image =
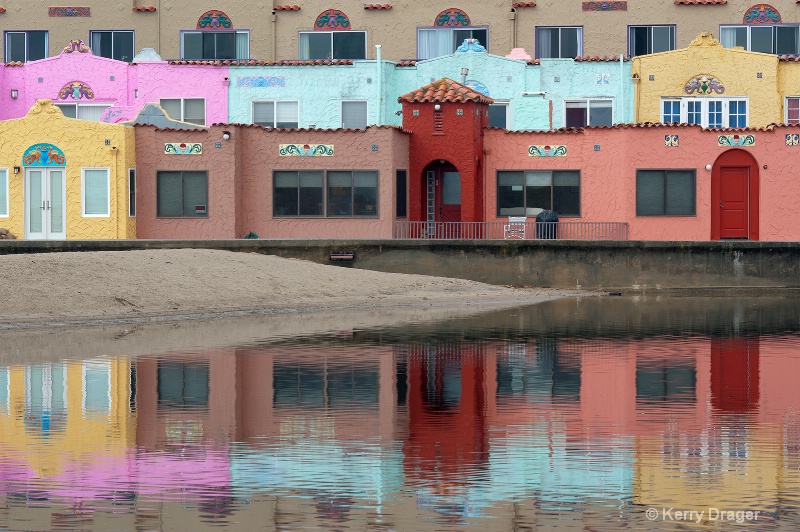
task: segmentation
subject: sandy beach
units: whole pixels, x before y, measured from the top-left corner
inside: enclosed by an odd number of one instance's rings
[[[392,307],[442,307],[447,308],[528,304],[587,293],[552,289],[524,289],[496,286],[458,279],[376,272],[257,254],[212,250],[178,249],[8,255],[0,255],[0,269],[3,278],[1,327],[46,327],[100,322],[172,320],[263,313],[303,312],[341,309],[362,310]]]

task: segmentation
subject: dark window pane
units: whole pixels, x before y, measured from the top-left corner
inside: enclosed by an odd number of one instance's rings
[[[480,44],[485,47],[488,51],[489,47],[488,38],[488,29],[472,29],[472,38],[477,39]]]
[[[612,115],[612,106],[610,101],[607,102],[589,101],[590,108],[589,119],[590,117],[589,126],[611,126],[613,122]]]
[[[363,32],[333,32],[333,59],[366,59],[366,34]]]
[[[519,216],[525,214],[524,177],[524,172],[520,171],[502,171],[497,174],[498,185],[497,186],[498,216]]]
[[[183,52],[182,59],[190,60],[201,59],[203,58],[203,34],[198,32],[183,33]]]
[[[636,180],[636,214],[640,216],[655,215],[661,215],[665,214],[664,201],[665,203],[665,180],[664,171],[656,170],[638,170]]]
[[[328,216],[352,216],[352,172],[332,171],[328,173],[328,212]]]
[[[236,34],[233,32],[226,32],[224,33],[218,33],[214,34],[216,37],[216,47],[214,59],[236,59]]]
[[[377,213],[378,189],[378,176],[377,172],[359,172],[357,171],[353,173],[353,215],[358,216],[375,216]]]
[[[750,27],[751,51],[766,53],[774,53],[773,46],[773,27],[769,26],[761,27],[752,26],[754,27]]]
[[[798,44],[798,26],[776,26],[776,54],[784,54],[795,55],[800,52]]]
[[[134,35],[133,32],[113,32],[113,58],[122,61],[130,62],[134,55],[134,44],[133,39]]]
[[[207,196],[207,174],[204,172],[183,172],[183,190],[184,216],[196,216],[205,217],[208,215]]]
[[[33,61],[42,59],[47,57],[47,39],[48,31],[29,31],[28,34],[28,42],[27,61]]]
[[[674,27],[670,26],[657,26],[652,28],[652,36],[650,53],[657,53],[666,51],[670,51],[674,49]]]
[[[566,107],[566,127],[571,128],[582,128],[587,126],[587,109],[584,105],[583,107]]]
[[[494,127],[507,128],[507,115],[508,105],[499,105],[495,104],[489,106],[489,126]]]
[[[22,32],[11,32],[6,33],[5,58],[6,62],[26,62],[26,35]]]
[[[407,172],[404,170],[396,170],[396,217],[401,218],[407,216]]]
[[[217,33],[202,33],[203,39],[203,46],[202,59],[214,59],[216,55],[216,41]]]
[[[650,53],[649,41],[648,39],[649,29],[646,27],[637,26],[639,27],[631,27],[629,32],[630,48],[630,55],[635,56],[642,55]]]
[[[299,216],[321,216],[324,214],[323,207],[323,173],[319,171],[301,171],[299,174]]]
[[[578,171],[553,171],[553,210],[562,215],[575,216],[580,216],[580,175]]]
[[[109,58],[113,58],[113,36],[112,32],[98,32],[92,32],[91,39],[91,44],[92,54],[98,56]]]
[[[275,190],[274,195],[273,216],[298,216],[298,172],[286,171],[288,172],[275,172],[273,176]]]
[[[673,170],[667,172],[666,203],[666,215],[695,215],[695,175],[694,171],[688,170]]]
[[[183,195],[182,190],[182,180],[180,172],[159,172],[157,176],[157,216],[162,217],[174,217],[183,215],[182,200]]]
[[[581,32],[579,28],[561,28],[561,51],[560,58],[573,58],[579,55],[580,46],[579,44]]]
[[[333,56],[331,48],[332,44],[332,37],[330,32],[316,32],[312,33],[304,33],[300,35],[300,59],[331,59]]]

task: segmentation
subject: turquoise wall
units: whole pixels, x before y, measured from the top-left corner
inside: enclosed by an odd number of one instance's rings
[[[368,100],[369,122],[400,126],[403,118],[397,113],[402,107],[397,101],[399,96],[443,77],[461,81],[461,68],[468,68],[467,83],[482,90],[498,102],[508,102],[509,130],[546,130],[551,126],[549,107],[552,100],[552,128],[564,127],[565,101],[572,99],[613,98],[614,122],[630,122],[633,117],[633,86],[630,73],[631,62],[606,61],[542,60],[540,65],[530,65],[525,62],[481,52],[458,52],[452,55],[419,62],[414,66],[400,66],[388,61],[380,62],[381,92],[379,97],[379,79],[378,62],[373,60],[355,61],[353,65],[333,65],[234,66],[230,66],[229,119],[230,123],[252,123],[252,102],[269,100],[284,101],[299,101],[299,127],[338,128],[341,124],[341,101],[346,100]]]

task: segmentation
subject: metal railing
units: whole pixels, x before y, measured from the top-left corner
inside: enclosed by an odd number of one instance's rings
[[[503,221],[477,222],[437,222],[415,221],[395,221],[393,227],[393,239],[438,239],[455,240],[478,239],[508,239],[543,240],[547,239],[570,240],[628,240],[628,222],[526,222],[522,224],[513,224]]]

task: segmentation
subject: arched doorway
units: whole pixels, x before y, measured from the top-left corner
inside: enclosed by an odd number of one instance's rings
[[[759,170],[757,162],[751,154],[742,149],[732,149],[721,154],[713,164],[711,179],[711,240],[730,239],[740,239],[759,240]]]
[[[456,167],[447,160],[438,160],[425,167],[422,183],[424,189],[421,196],[426,199],[425,217],[428,224],[428,235],[437,238],[458,238],[460,233],[461,211],[461,177]]]

